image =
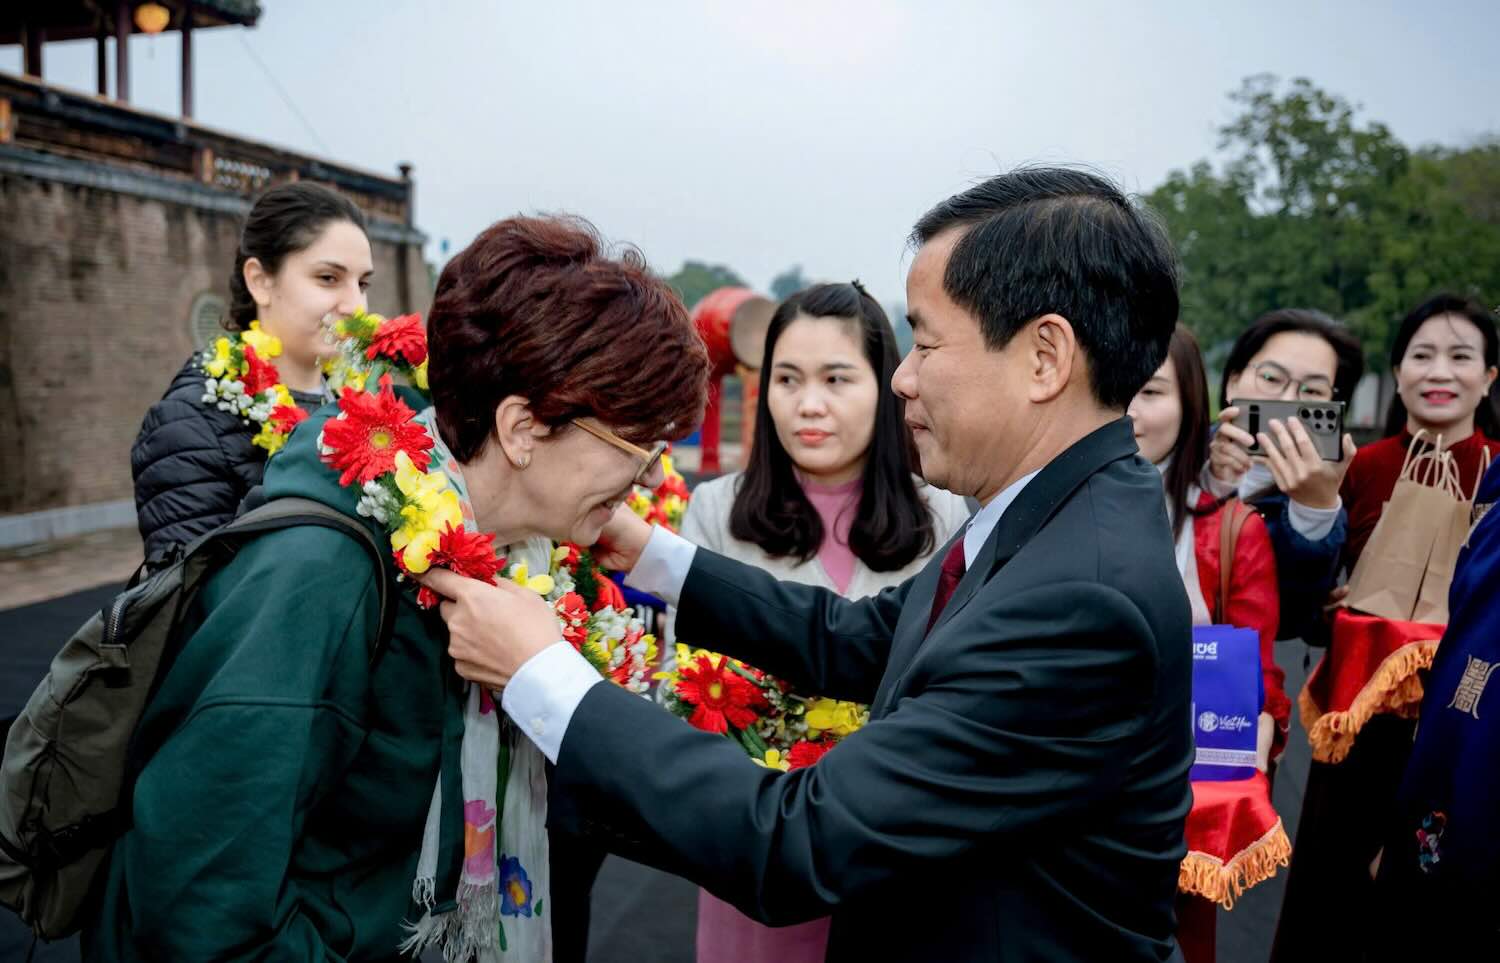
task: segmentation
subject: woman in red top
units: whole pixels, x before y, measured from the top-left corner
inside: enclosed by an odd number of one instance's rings
[[[1220,584],[1220,528],[1228,513],[1225,506],[1197,488],[1197,480],[1208,453],[1210,418],[1206,373],[1197,342],[1187,329],[1178,326],[1171,340],[1168,359],[1136,396],[1128,408],[1141,454],[1162,472],[1167,505],[1176,538],[1178,565],[1196,624],[1215,623]],[[1273,660],[1279,605],[1275,555],[1263,520],[1251,511],[1235,544],[1227,599],[1223,599],[1222,622],[1258,631],[1265,698],[1259,722],[1258,765],[1263,772],[1285,745],[1290,707],[1284,688],[1284,673]],[[1183,895],[1179,900],[1179,940],[1188,963],[1214,960],[1216,905],[1202,897]]]
[[[1500,352],[1494,315],[1475,300],[1445,293],[1428,301],[1409,314],[1398,331],[1391,355],[1398,393],[1392,402],[1385,440],[1367,446],[1356,455],[1344,481],[1342,495],[1349,512],[1350,535],[1345,550],[1345,563],[1351,571],[1392,493],[1415,432],[1423,429],[1431,440],[1441,436],[1443,448],[1454,456],[1464,493],[1471,495],[1482,472],[1485,451],[1500,459],[1500,421],[1491,391],[1497,377],[1497,356]]]
[[[1388,437],[1357,452],[1340,492],[1349,514],[1349,535],[1344,554],[1344,566],[1352,572],[1392,493],[1416,431],[1423,430],[1453,455],[1465,494],[1473,494],[1487,453],[1500,459],[1500,434],[1492,392],[1500,349],[1494,316],[1478,301],[1444,293],[1417,307],[1402,321],[1390,355],[1399,393],[1392,403]],[[1347,756],[1339,763],[1311,762],[1298,833],[1271,961],[1356,958],[1371,931],[1365,920],[1374,895],[1371,866],[1380,849],[1386,811],[1393,804],[1412,745],[1416,721],[1379,713],[1365,722]],[[1340,587],[1332,598],[1340,601],[1348,591]],[[1327,658],[1338,658],[1341,650],[1331,649]]]

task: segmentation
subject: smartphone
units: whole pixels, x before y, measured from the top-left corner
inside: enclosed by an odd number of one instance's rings
[[[1263,432],[1269,432],[1269,422],[1276,419],[1286,423],[1293,419],[1300,420],[1312,441],[1315,448],[1325,461],[1342,461],[1342,444],[1345,403],[1340,401],[1315,401],[1231,399],[1230,404],[1240,410],[1232,424],[1254,437]],[[1248,451],[1253,455],[1265,455],[1258,441]]]

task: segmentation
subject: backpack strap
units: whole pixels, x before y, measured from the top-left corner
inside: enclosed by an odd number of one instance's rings
[[[229,539],[233,545],[255,535],[301,525],[314,525],[341,532],[361,545],[369,556],[378,580],[380,611],[377,634],[370,648],[369,662],[373,664],[392,634],[399,596],[399,590],[393,573],[387,562],[388,554],[369,528],[346,515],[316,500],[299,497],[285,497],[268,500],[194,543],[184,553],[188,555],[195,553],[205,541]]]
[[[1224,503],[1220,521],[1220,533],[1219,556],[1220,566],[1219,589],[1215,603],[1215,624],[1224,624],[1224,617],[1230,586],[1234,555],[1240,533],[1253,510],[1237,498],[1232,498]]]

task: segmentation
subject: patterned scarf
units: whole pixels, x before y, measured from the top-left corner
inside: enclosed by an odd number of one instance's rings
[[[435,786],[426,821],[412,894],[423,915],[417,922],[405,924],[410,934],[400,950],[415,956],[438,944],[447,963],[516,961],[520,963],[550,963],[552,952],[550,913],[546,916],[550,877],[546,829],[547,793],[543,754],[505,719],[487,689],[471,683],[468,687],[460,759],[464,829],[464,860],[455,893],[436,893],[441,819],[445,803],[441,775]],[[460,467],[438,433],[432,407],[415,416],[433,438],[432,463],[443,470],[459,494],[465,528],[476,531],[473,509]],[[548,539],[532,539],[504,550],[510,563],[524,562],[531,572],[548,572],[553,546]]]

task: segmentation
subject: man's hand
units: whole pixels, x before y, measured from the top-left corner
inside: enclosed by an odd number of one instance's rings
[[[421,584],[444,597],[439,610],[450,631],[449,652],[461,677],[496,691],[503,688],[525,662],[560,639],[559,624],[551,606],[535,592],[504,579],[494,586],[438,568],[416,577]]]
[[[596,562],[605,569],[628,574],[634,568],[651,536],[652,526],[637,515],[628,506],[621,504],[616,508],[613,516],[603,529],[593,552]]]
[[[1299,504],[1312,509],[1332,509],[1339,505],[1339,490],[1356,450],[1352,436],[1347,434],[1342,438],[1343,459],[1337,462],[1326,461],[1317,451],[1309,434],[1297,418],[1285,422],[1274,419],[1268,422],[1269,432],[1262,432],[1257,437],[1278,488]]]

